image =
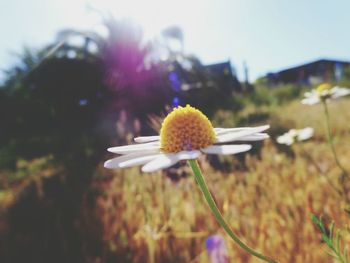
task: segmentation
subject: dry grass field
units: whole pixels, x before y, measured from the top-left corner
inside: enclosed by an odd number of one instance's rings
[[[322,105],[309,106],[301,105],[299,101],[295,101],[283,107],[266,109],[270,117],[267,121],[271,124],[271,133],[274,133],[275,126],[290,128],[302,128],[308,126],[315,128],[315,136],[301,145],[292,145],[293,156],[285,153],[273,142],[275,138],[265,141],[259,156],[246,155],[246,169],[232,170],[228,172],[219,172],[212,168],[204,157],[199,161],[209,186],[224,216],[237,234],[250,246],[282,262],[333,262],[325,251],[327,250],[311,220],[311,214],[321,216],[329,223],[334,220],[336,227],[342,229],[342,244],[345,245],[349,239],[346,229],[349,218],[344,211],[345,205],[343,199],[330,186],[326,178],[339,188],[338,179],[340,172],[335,164],[325,136],[325,125]],[[175,183],[162,173],[148,174],[141,174],[138,168],[134,168],[109,172],[101,168],[94,187],[102,191],[96,202],[95,216],[103,222],[104,240],[109,248],[109,253],[117,254],[132,262],[209,262],[205,249],[205,240],[209,235],[220,234],[225,237],[231,262],[259,262],[254,258],[250,257],[233,243],[219,227],[207,206],[195,182],[190,170],[184,166],[185,177]],[[341,161],[346,168],[350,170],[350,123],[349,98],[329,103],[332,131],[335,136],[334,142]],[[230,157],[226,160],[234,161],[236,156]],[[322,173],[315,166],[311,159],[315,161]],[[227,119],[231,113],[224,113]],[[246,109],[249,113],[255,109]]]

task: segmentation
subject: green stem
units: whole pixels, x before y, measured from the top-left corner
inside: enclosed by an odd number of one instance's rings
[[[189,160],[188,162],[193,171],[197,182],[206,200],[216,219],[221,226],[232,239],[243,249],[250,254],[264,261],[272,263],[276,263],[278,262],[257,252],[242,242],[234,233],[226,222],[218,208],[208,188],[200,169],[196,160]]]
[[[346,170],[341,164],[337,156],[334,145],[331,130],[329,117],[329,113],[327,103],[326,101],[323,101],[325,116],[326,114],[326,120],[327,134],[328,142],[330,146],[336,163],[338,167],[339,167],[343,174],[343,176],[348,177],[348,174]]]

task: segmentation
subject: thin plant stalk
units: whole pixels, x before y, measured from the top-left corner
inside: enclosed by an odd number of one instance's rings
[[[311,155],[305,150],[302,142],[299,142],[298,145],[299,145],[301,150],[304,155],[313,165],[320,174],[325,178],[327,182],[339,196],[343,196],[343,192],[335,186],[328,176],[327,177],[327,173],[325,173]]]
[[[336,163],[339,168],[342,172],[344,177],[348,177],[348,173],[347,171],[342,165],[339,160],[334,146],[332,134],[331,132],[330,121],[329,113],[327,103],[326,101],[323,101],[325,115],[326,117],[326,122],[327,134],[328,142],[330,146]]]
[[[240,240],[236,234],[232,230],[223,217],[214,200],[208,188],[204,178],[196,160],[187,160],[195,176],[195,178],[208,204],[217,221],[220,225],[233,240],[237,244],[244,250],[250,254],[266,262],[273,263],[278,263],[274,260],[255,251]]]

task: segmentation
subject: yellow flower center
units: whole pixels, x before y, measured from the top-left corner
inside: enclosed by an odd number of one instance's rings
[[[332,87],[331,85],[327,83],[322,83],[324,84],[319,85],[316,90],[319,94],[321,94],[325,91],[327,91],[331,89]]]
[[[170,113],[167,116],[164,120],[160,132],[161,149],[165,152],[179,152],[185,150],[192,150],[204,148],[213,144],[216,140],[215,132],[211,123],[205,115],[200,111],[188,105],[185,107],[177,107]]]

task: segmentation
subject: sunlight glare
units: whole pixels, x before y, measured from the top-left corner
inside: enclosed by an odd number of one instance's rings
[[[104,13],[110,13],[117,18],[129,18],[142,26],[146,38],[151,38],[155,36],[168,26],[177,25],[184,29],[188,26],[190,21],[195,18],[195,17],[192,11],[195,10],[195,5],[200,4],[196,1],[192,1],[180,0],[176,1],[164,0],[150,0],[146,1],[130,0],[127,1],[123,0],[91,0],[89,4]]]

